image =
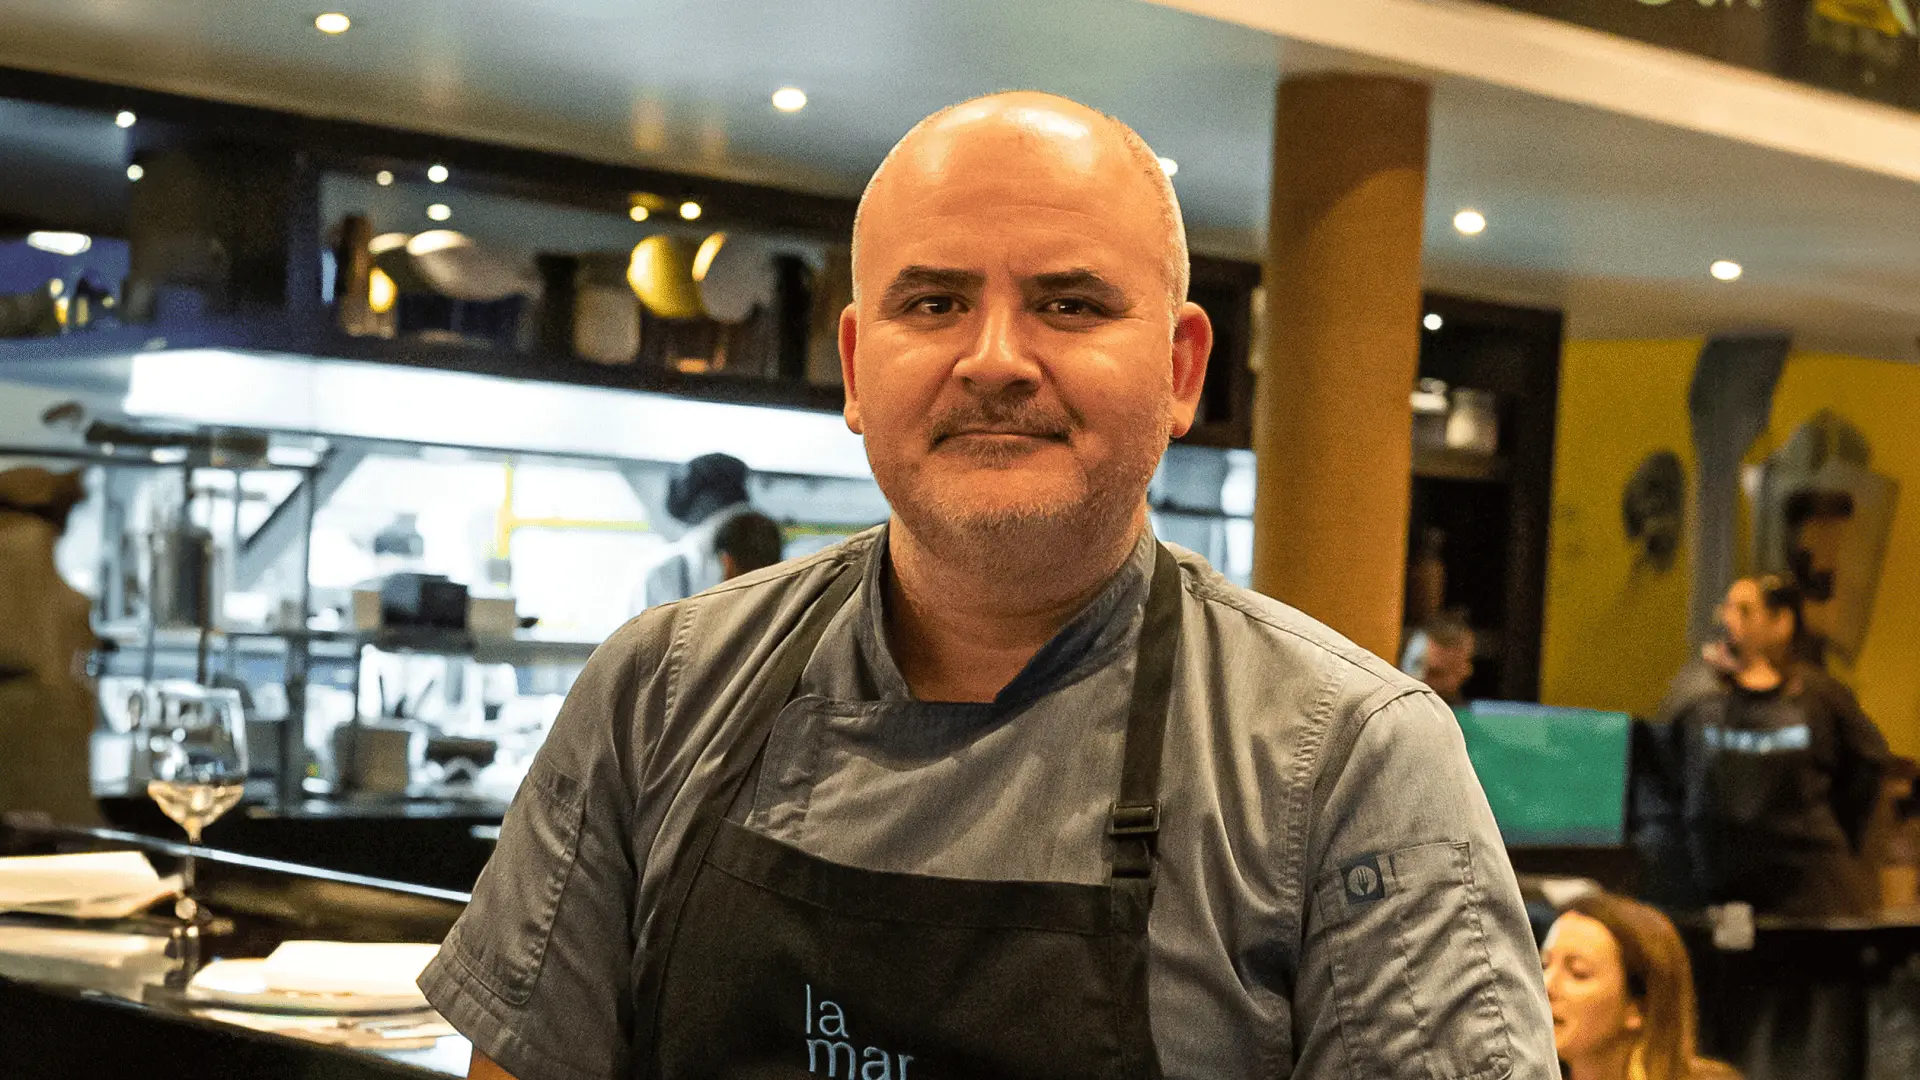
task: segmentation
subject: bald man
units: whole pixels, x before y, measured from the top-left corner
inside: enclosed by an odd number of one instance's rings
[[[898,144],[869,182],[855,227],[855,299],[839,323],[848,426],[861,435],[892,513],[888,524],[834,547],[646,613],[614,635],[587,666],[521,790],[468,910],[421,981],[431,1000],[476,1046],[472,1076],[549,1080],[615,1077],[1108,1078],[1557,1078],[1538,960],[1515,882],[1452,716],[1428,690],[1298,612],[1232,586],[1197,556],[1158,544],[1147,523],[1146,486],[1167,444],[1192,424],[1213,336],[1205,312],[1185,300],[1187,259],[1178,206],[1151,150],[1124,125],[1059,97],[1008,93],[965,103],[926,119]]]

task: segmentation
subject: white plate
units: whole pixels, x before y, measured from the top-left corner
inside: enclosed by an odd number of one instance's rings
[[[409,994],[319,993],[288,991],[270,987],[265,959],[227,959],[210,963],[193,977],[186,992],[186,999],[191,1003],[270,1011],[330,1014],[349,1014],[414,1011],[429,1007],[425,997],[416,988]]]

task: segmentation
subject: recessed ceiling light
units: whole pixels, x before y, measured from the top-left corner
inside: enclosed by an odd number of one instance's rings
[[[1743,273],[1743,268],[1739,263],[1728,260],[1718,260],[1711,265],[1710,272],[1713,277],[1724,282],[1729,282],[1739,279]]]
[[[1478,235],[1484,232],[1487,226],[1487,220],[1483,214],[1476,210],[1470,209],[1463,209],[1456,214],[1453,219],[1453,224],[1456,230],[1463,235],[1472,236]]]
[[[51,253],[66,256],[74,256],[87,252],[91,246],[91,239],[89,235],[72,232],[47,231],[34,231],[27,235],[26,242],[30,247]]]
[[[647,207],[640,205],[635,205],[630,208],[629,215],[631,219],[636,222],[643,222],[647,220],[649,216],[649,211]]]
[[[131,181],[138,182],[144,175],[144,167],[137,163],[128,165],[126,172],[127,178]]]
[[[440,222],[448,220],[451,215],[451,210],[446,204],[436,203],[430,205],[426,211],[426,216],[433,221]]]
[[[679,213],[682,218],[689,221],[698,219],[703,212],[700,204],[696,201],[688,200],[682,202],[679,207]]]
[[[1437,313],[1427,313],[1423,320],[1423,325],[1427,331],[1439,331],[1444,326],[1444,320],[1442,316]]]
[[[375,182],[380,186],[390,186],[394,181],[394,176],[391,171],[382,169],[375,174]]]
[[[430,181],[437,184],[445,182],[449,176],[449,171],[444,165],[438,164],[434,164],[427,169],[427,176]]]
[[[1161,156],[1156,159],[1163,172],[1169,177],[1174,176],[1178,171],[1179,167],[1177,161],[1169,157]]]
[[[136,114],[131,111],[123,110],[118,112],[115,118],[115,123],[119,128],[126,129],[131,127],[136,123],[137,119]]]
[[[351,26],[351,20],[347,15],[337,12],[329,12],[318,15],[314,22],[315,27],[322,32],[331,35],[338,35],[347,31]]]
[[[777,110],[790,113],[799,111],[805,107],[808,102],[807,94],[801,89],[794,87],[784,87],[774,92],[772,96],[772,104]]]

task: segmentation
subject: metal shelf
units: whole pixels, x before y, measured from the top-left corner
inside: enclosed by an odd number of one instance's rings
[[[470,657],[478,662],[522,665],[583,663],[601,642],[560,639],[522,630],[511,637],[470,634],[462,631],[398,630],[367,632],[214,630],[209,638],[223,647],[230,639],[236,650],[249,655],[284,655],[287,643],[298,640],[307,642],[315,657],[352,658],[365,646],[386,652]],[[198,647],[198,631],[190,627],[162,628],[155,633],[156,650],[166,652],[192,652]],[[147,633],[140,627],[110,626],[96,630],[99,637],[114,642],[123,652],[143,648]]]

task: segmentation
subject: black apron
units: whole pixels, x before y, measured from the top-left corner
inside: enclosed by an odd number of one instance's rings
[[[865,1080],[936,1080],[961,1077],[1159,1079],[1160,1071],[1147,1014],[1147,924],[1153,889],[1161,754],[1179,634],[1181,588],[1177,564],[1160,546],[1141,628],[1119,789],[1108,827],[1114,845],[1108,885],[963,880],[859,869],[829,862],[753,832],[726,817],[829,621],[851,593],[858,575],[846,572],[813,607],[776,655],[671,870],[638,980],[632,1074],[653,1079],[819,1076]]]

